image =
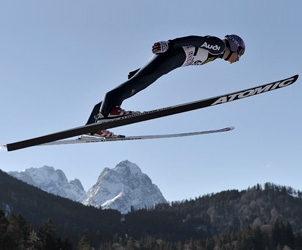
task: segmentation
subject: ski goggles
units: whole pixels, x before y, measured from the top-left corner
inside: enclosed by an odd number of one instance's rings
[[[239,46],[237,51],[238,55],[239,59],[244,53],[245,52],[244,48],[240,47]]]

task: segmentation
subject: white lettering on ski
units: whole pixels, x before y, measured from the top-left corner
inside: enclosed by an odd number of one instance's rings
[[[255,95],[280,88],[285,87],[293,83],[294,78],[290,78],[283,81],[281,81],[263,86],[243,91],[229,95],[220,97],[210,105],[212,106],[236,100]]]

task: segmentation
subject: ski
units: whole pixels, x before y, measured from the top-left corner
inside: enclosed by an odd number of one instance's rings
[[[75,139],[65,140],[61,140],[44,144],[41,144],[41,146],[48,145],[59,145],[74,144],[87,143],[106,142],[127,141],[136,140],[157,139],[170,138],[183,137],[201,135],[218,133],[230,131],[234,129],[234,127],[227,127],[222,129],[203,131],[194,132],[180,133],[173,134],[153,135],[131,136],[124,136],[110,137],[108,138],[104,137],[100,137],[83,135]]]
[[[6,145],[8,151],[16,150],[63,139],[69,138],[85,134],[89,134],[98,131],[136,123],[149,120],[194,110],[226,103],[233,101],[242,99],[289,86],[297,80],[298,74],[289,78],[256,87],[211,98],[169,107],[149,111],[113,119],[97,123],[89,124],[71,129],[58,132],[34,138],[12,143]]]

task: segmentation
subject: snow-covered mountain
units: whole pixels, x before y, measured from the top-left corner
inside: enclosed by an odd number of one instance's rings
[[[21,172],[9,172],[10,175],[29,184],[37,187],[47,192],[66,198],[70,199],[74,201],[79,201],[81,197],[86,193],[80,181],[76,179],[72,181],[68,181],[63,171],[59,170],[55,170],[53,167],[45,166],[40,168],[30,168],[25,170]]]
[[[116,209],[122,213],[126,213],[130,211],[132,206],[135,209],[147,207],[151,207],[159,203],[165,203],[166,201],[158,187],[152,183],[151,179],[145,174],[141,170],[137,165],[126,160],[127,161],[121,161],[114,169],[105,168],[99,177],[96,184],[91,188],[89,190],[83,197],[82,203],[86,205],[90,205],[98,207]]]
[[[135,209],[147,207],[151,207],[159,203],[165,203],[166,201],[158,187],[152,183],[151,179],[145,174],[141,170],[137,165],[126,160],[127,161],[121,161],[114,169],[105,168],[100,175],[95,185],[86,193],[80,181],[76,179],[72,181],[68,181],[63,171],[54,169],[53,167],[45,166],[41,168],[30,168],[20,172],[9,172],[10,175],[29,184],[37,187],[47,192],[67,198],[76,201],[81,202],[85,205],[89,205],[97,207],[101,207],[104,209],[109,208],[118,210],[122,213],[126,213],[130,211],[132,206]]]

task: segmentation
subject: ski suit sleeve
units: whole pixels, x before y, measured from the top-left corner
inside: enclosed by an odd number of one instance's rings
[[[219,54],[223,54],[225,50],[225,43],[219,38],[212,36],[203,36],[205,37],[199,36],[186,36],[188,37],[184,37],[173,39],[174,40],[169,40],[169,48],[172,48],[186,46],[190,45],[192,46],[201,47],[208,50],[211,54],[215,54],[215,55]]]

